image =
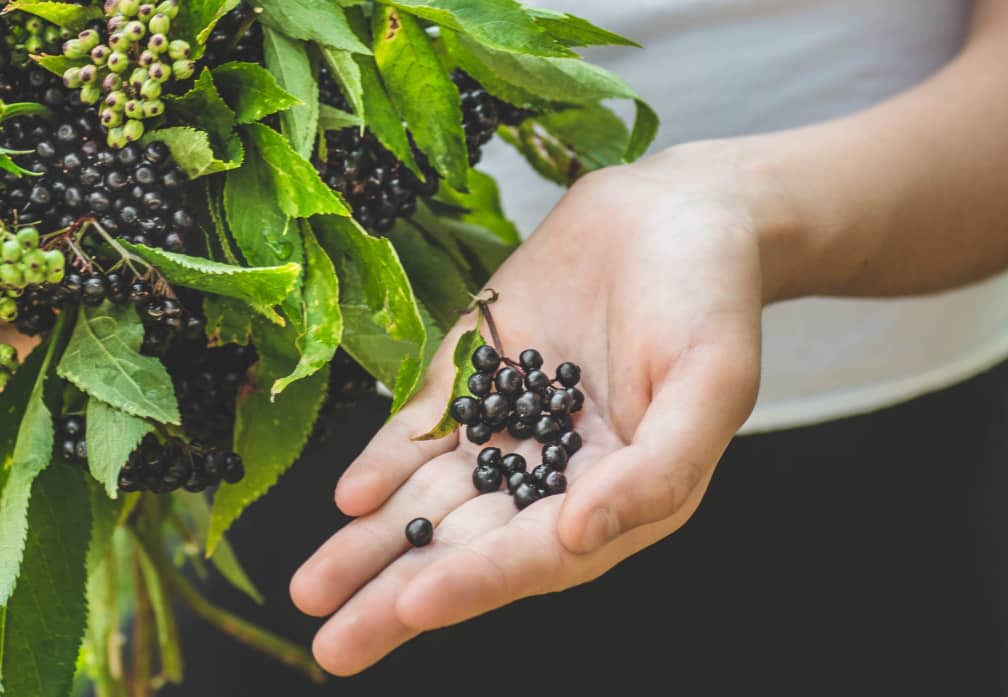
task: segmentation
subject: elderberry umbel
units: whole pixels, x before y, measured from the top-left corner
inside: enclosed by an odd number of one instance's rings
[[[541,463],[529,473],[525,459],[519,454],[505,454],[497,447],[484,448],[479,454],[473,476],[473,484],[480,493],[496,492],[505,484],[520,509],[543,497],[563,493],[567,486],[565,471],[572,456],[582,448],[582,439],[574,429],[573,416],[583,408],[584,396],[578,387],[581,377],[580,368],[571,362],[561,363],[552,379],[543,370],[543,358],[539,351],[530,348],[521,353],[518,361],[503,359],[494,347],[483,344],[472,354],[472,363],[476,371],[467,382],[471,396],[462,396],[453,401],[450,410],[452,417],[466,428],[466,437],[472,442],[483,446],[494,434],[506,430],[517,440],[536,439],[541,445]]]

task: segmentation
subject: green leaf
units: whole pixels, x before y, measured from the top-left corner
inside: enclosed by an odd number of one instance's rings
[[[305,254],[306,273],[303,288],[303,317],[304,333],[298,340],[298,348],[301,355],[297,366],[290,375],[276,381],[271,388],[271,394],[274,398],[295,382],[311,376],[330,363],[339,347],[343,330],[342,317],[339,306],[339,282],[332,262],[318,243],[310,226],[306,223],[301,224]]]
[[[209,559],[225,579],[238,590],[244,593],[256,603],[261,605],[265,602],[261,593],[252,581],[238,559],[232,547],[226,538],[221,538],[213,554]],[[209,533],[211,518],[211,509],[204,494],[180,492],[176,496],[184,507],[195,529],[197,539],[206,540]]]
[[[270,174],[277,201],[282,211],[290,218],[308,218],[316,215],[329,214],[349,216],[350,211],[340,197],[322,181],[316,169],[293,150],[287,140],[277,132],[262,124],[251,124],[242,128],[248,140],[250,149],[254,149]]]
[[[104,14],[101,8],[97,6],[80,5],[72,3],[44,1],[40,0],[17,0],[8,4],[4,9],[4,14],[16,11],[21,11],[38,16],[54,24],[74,32],[81,31],[89,21],[103,18]]]
[[[480,226],[491,232],[504,244],[513,247],[521,243],[521,237],[515,225],[506,217],[501,201],[499,190],[495,178],[471,168],[468,174],[467,186],[468,192],[464,193],[443,185],[438,194],[438,199],[467,210],[460,217],[465,222]]]
[[[297,98],[300,103],[281,114],[282,129],[296,152],[306,159],[310,159],[315,143],[319,110],[319,100],[316,76],[317,69],[312,65],[306,44],[266,27],[264,31],[264,47],[266,67],[283,89]]]
[[[179,425],[180,420],[172,382],[162,363],[157,359],[139,354],[144,332],[144,328],[134,308],[130,306],[122,307],[107,302],[96,308],[82,308],[68,346],[57,368],[57,373],[84,392],[105,402],[109,405],[134,416],[151,419],[160,423]]]
[[[418,146],[429,158],[434,168],[456,189],[465,189],[468,166],[468,152],[465,141],[459,92],[437,56],[427,34],[414,18],[389,7],[384,7],[374,15],[375,59],[393,103],[403,117]]]
[[[204,68],[190,90],[181,96],[165,96],[167,113],[173,123],[183,123],[208,133],[216,152],[229,152],[229,143],[235,138],[234,131],[236,116],[220,94],[209,69]]]
[[[218,295],[209,295],[204,298],[204,313],[207,319],[207,337],[222,344],[234,343],[247,346],[251,330],[251,315],[247,312],[244,304],[238,301]]]
[[[193,59],[200,59],[204,52],[206,42],[215,25],[225,14],[233,9],[239,4],[239,0],[185,0],[181,11],[176,19],[172,23],[172,38],[181,38],[187,40],[193,48]]]
[[[98,399],[90,399],[87,406],[86,419],[88,454],[88,463],[92,474],[96,480],[104,484],[108,496],[113,499],[118,497],[118,481],[119,475],[130,454],[137,448],[144,436],[153,430],[153,424],[114,408]]]
[[[297,248],[301,240],[291,231],[289,219],[277,205],[270,169],[255,150],[248,154],[244,165],[240,169],[228,173],[223,192],[223,202],[227,222],[236,243],[246,261],[255,266],[272,266],[287,263],[302,256]]]
[[[295,39],[314,41],[320,45],[362,54],[370,53],[368,47],[361,42],[350,28],[340,3],[335,0],[252,0],[251,5],[262,10],[261,21],[268,28]]]
[[[430,243],[416,226],[401,220],[387,236],[395,247],[418,298],[430,312],[442,330],[449,330],[459,320],[459,311],[464,310],[470,301],[469,292],[477,290],[469,284],[457,265],[446,252]]]
[[[550,10],[534,8],[526,8],[526,13],[532,17],[538,25],[544,28],[553,38],[567,46],[581,46],[614,45],[641,48],[640,44],[632,40],[597,26],[586,20],[576,16]]]
[[[176,620],[173,606],[157,566],[151,555],[159,553],[159,550],[148,550],[135,534],[135,546],[146,591],[150,599],[154,617],[162,674],[167,681],[177,683],[182,682],[182,659]]]
[[[312,221],[320,242],[333,260],[340,282],[341,304],[344,322],[343,348],[372,375],[390,387],[395,386],[396,399],[393,404],[394,414],[419,387],[425,365],[427,334],[416,299],[401,261],[389,240],[372,237],[351,219],[325,215]]]
[[[297,364],[294,331],[257,323],[253,331],[262,359],[253,372],[257,389],[239,396],[235,426],[234,450],[243,457],[247,474],[241,482],[220,488],[215,495],[207,547],[208,554],[213,554],[226,531],[247,507],[264,495],[299,457],[310,436],[327,392],[329,373],[327,366],[307,379],[295,383],[275,399],[271,399],[269,387],[277,379],[292,372]]]
[[[296,263],[288,263],[277,266],[248,268],[230,265],[141,245],[121,241],[122,245],[154,266],[173,284],[242,301],[268,316],[270,308],[280,304],[295,287],[302,267]]]
[[[44,352],[40,349],[35,352],[44,357],[37,364],[32,357],[17,372],[10,386],[13,406],[23,408],[16,413],[17,435],[10,452],[1,453],[10,466],[0,469],[0,606],[6,605],[14,589],[21,564],[28,524],[27,516],[33,481],[49,464],[52,456],[54,437],[52,416],[45,403],[46,383],[54,359],[64,348],[69,321],[61,316],[54,328]],[[22,380],[30,381],[31,388],[24,402],[19,398],[24,393]]]
[[[70,67],[80,67],[90,62],[86,56],[78,59],[71,59],[61,55],[55,55],[53,56],[46,55],[35,58],[35,60],[40,66],[61,77]]]
[[[20,697],[65,697],[69,692],[86,623],[85,585],[86,577],[85,561],[91,529],[89,496],[82,472],[71,465],[62,463],[41,473],[35,483],[28,519],[28,536],[20,581],[7,606],[2,673],[7,694]]]
[[[129,496],[137,496],[130,494],[113,499],[108,496],[103,486],[93,478],[87,479],[92,515],[92,527],[91,538],[87,558],[87,567],[89,575],[93,573],[105,558],[111,544]]]
[[[22,419],[28,405],[47,353],[47,346],[43,345],[35,350],[27,357],[4,390],[0,392],[0,482],[2,482],[2,473],[8,469],[17,441]]]
[[[634,162],[646,153],[657,136],[660,126],[660,118],[651,106],[639,98],[636,102],[637,112],[627,151],[624,156],[624,162]]]
[[[339,131],[349,128],[360,127],[364,125],[363,119],[355,114],[343,111],[324,104],[320,105],[319,124],[319,130],[323,132],[330,131]]]
[[[214,68],[212,73],[214,81],[222,97],[234,113],[236,122],[241,124],[254,122],[272,114],[283,111],[301,103],[299,99],[280,87],[273,75],[258,64],[246,62],[229,62]]]
[[[235,169],[241,166],[244,154],[240,140],[233,138],[227,142],[224,154],[218,154],[211,144],[209,134],[190,127],[169,127],[147,133],[142,141],[144,144],[156,141],[164,142],[172,152],[173,158],[189,179],[196,179],[211,174]]]
[[[453,357],[453,363],[455,370],[452,393],[441,419],[429,432],[413,439],[422,441],[439,439],[447,436],[454,432],[458,426],[457,422],[452,418],[450,411],[451,404],[456,398],[469,395],[468,380],[476,371],[472,363],[472,356],[476,349],[487,343],[481,333],[481,320],[477,320],[477,327],[463,334],[456,345]]]
[[[500,237],[486,227],[443,216],[435,216],[427,206],[421,205],[411,221],[444,246],[446,239],[451,239],[461,246],[481,269],[482,273],[473,272],[473,279],[478,286],[482,286],[518,246],[502,241]]]
[[[321,52],[322,57],[332,76],[337,82],[352,111],[359,116],[365,114],[364,97],[364,90],[361,75],[361,69],[355,59],[355,54],[345,51],[322,47]]]
[[[579,161],[584,164],[587,171],[622,164],[629,145],[629,134],[623,121],[610,110],[600,103],[583,107],[560,110],[536,117],[535,121],[539,124],[566,146],[577,154]]]
[[[463,32],[479,43],[498,50],[538,56],[566,57],[575,56],[570,50],[554,41],[548,32],[536,23],[519,3],[512,0],[380,0],[385,3],[445,27]]]

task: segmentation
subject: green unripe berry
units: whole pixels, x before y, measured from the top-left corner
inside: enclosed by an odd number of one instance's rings
[[[152,16],[153,16],[156,10],[155,5],[148,3],[144,3],[146,4],[141,4],[138,10],[137,17],[142,20],[146,21]]]
[[[171,76],[172,72],[170,67],[160,62],[156,62],[148,67],[149,78],[156,82],[163,83]]]
[[[39,54],[45,46],[44,41],[39,37],[32,37],[24,42],[24,50],[30,54]]]
[[[120,149],[128,145],[128,141],[125,137],[123,127],[120,126],[109,129],[107,136],[107,143],[111,148]]]
[[[189,43],[183,40],[174,40],[169,43],[168,50],[170,58],[174,61],[188,59],[191,54],[191,47]]]
[[[41,19],[36,16],[30,16],[25,22],[24,27],[30,34],[37,35],[41,33],[44,29],[44,25]]]
[[[100,36],[96,30],[88,29],[83,31],[79,34],[77,39],[85,51],[91,51],[100,44]]]
[[[52,45],[58,42],[62,44],[62,41],[71,37],[68,35],[64,37],[59,27],[54,26],[50,26],[46,28],[43,36],[46,44]]]
[[[162,115],[165,111],[165,103],[161,99],[143,102],[142,109],[143,118],[154,118]]]
[[[103,95],[100,86],[93,84],[89,85],[85,85],[81,88],[80,95],[81,102],[86,105],[93,105],[98,103]]]
[[[23,270],[24,275],[24,279],[27,284],[40,284],[44,282],[46,274],[43,268],[34,268],[28,267]]]
[[[138,20],[133,20],[126,24],[123,30],[127,37],[133,42],[135,42],[141,39],[146,35],[147,29],[145,25]]]
[[[172,69],[174,76],[178,79],[182,80],[190,78],[194,74],[196,65],[195,61],[187,60],[178,60],[173,63]]]
[[[169,41],[166,35],[155,33],[149,38],[147,46],[149,51],[158,56],[168,50],[169,45]]]
[[[112,51],[108,46],[102,45],[98,45],[91,50],[90,55],[92,63],[98,66],[105,66]]]
[[[127,17],[132,17],[137,15],[141,2],[138,0],[119,0],[116,9],[117,12]]]
[[[78,39],[70,39],[63,44],[62,51],[64,56],[71,59],[77,59],[85,57],[90,49],[85,47]]]
[[[138,100],[130,100],[126,102],[124,110],[125,116],[130,119],[136,119],[143,118],[145,115],[143,109],[143,103]]]
[[[61,251],[54,249],[43,252],[47,270],[51,272],[56,269],[64,269],[65,267],[66,259]]]
[[[139,67],[134,69],[130,75],[128,82],[130,88],[135,91],[139,91],[143,84],[149,80],[150,76],[146,68]]]
[[[109,73],[104,79],[102,85],[102,89],[107,93],[118,91],[122,88],[123,80],[121,76],[114,73]]]
[[[129,67],[130,61],[129,57],[125,52],[114,51],[108,58],[107,66],[109,70],[115,73],[122,73]]]
[[[162,13],[157,13],[150,18],[149,25],[151,33],[168,34],[171,29],[171,19],[166,15]]]
[[[98,73],[96,66],[92,65],[85,65],[78,70],[78,77],[83,85],[90,85],[95,83],[97,79]]]
[[[0,267],[0,285],[15,288],[22,288],[25,286],[24,273],[22,267],[18,264],[2,264]]]
[[[63,72],[63,80],[66,87],[70,89],[79,89],[83,83],[80,77],[80,68],[76,67],[72,67]]]
[[[167,15],[171,20],[177,17],[179,10],[179,4],[178,0],[165,0],[156,7],[156,12]]]
[[[116,111],[122,110],[125,104],[128,100],[128,95],[122,90],[109,92],[104,101],[106,106]]]
[[[162,92],[162,87],[160,83],[152,79],[150,79],[143,84],[140,90],[140,94],[144,99],[153,100],[159,99]]]
[[[121,52],[126,52],[133,43],[123,29],[121,29],[111,34],[108,40],[108,44],[114,51]]]
[[[128,142],[134,142],[142,138],[145,129],[141,120],[128,120],[123,128],[123,134]]]
[[[61,266],[49,270],[45,278],[45,282],[51,284],[56,285],[62,282],[65,276],[65,266]]]
[[[107,128],[113,128],[119,126],[123,123],[123,112],[115,109],[107,108],[102,110],[100,116],[102,124]]]
[[[18,367],[17,354],[13,346],[6,344],[0,344],[0,367],[6,368],[9,372],[13,372]]]
[[[0,260],[8,264],[12,264],[18,262],[22,257],[24,251],[20,242],[15,238],[9,238],[0,245]]]
[[[13,322],[18,318],[18,311],[16,302],[9,298],[0,298],[0,320],[8,323]]]
[[[33,250],[38,248],[40,236],[38,229],[33,226],[28,226],[20,229],[16,234],[16,238],[24,250]]]
[[[157,61],[157,55],[153,52],[148,49],[143,51],[138,58],[138,64],[143,67],[148,67]]]
[[[119,31],[129,20],[122,15],[115,15],[110,18],[107,23],[107,29],[109,33],[113,33]]]
[[[47,271],[48,265],[45,252],[40,249],[31,249],[23,258],[21,262],[26,271]]]

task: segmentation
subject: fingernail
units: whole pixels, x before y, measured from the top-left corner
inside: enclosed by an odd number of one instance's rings
[[[582,540],[583,551],[588,552],[595,550],[616,538],[619,533],[618,523],[615,517],[608,508],[603,507],[596,509],[589,515]]]

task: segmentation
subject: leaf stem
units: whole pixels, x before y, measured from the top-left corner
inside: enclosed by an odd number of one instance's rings
[[[326,675],[309,654],[304,649],[213,604],[205,598],[174,568],[165,568],[163,573],[180,598],[193,612],[225,633],[253,648],[266,654],[281,662],[302,672],[316,684],[324,683]]]
[[[134,557],[132,567],[134,582],[135,612],[134,618],[132,656],[132,669],[130,693],[131,697],[151,697],[152,657],[154,635],[152,626],[153,612],[151,601],[147,592],[139,557]]]

